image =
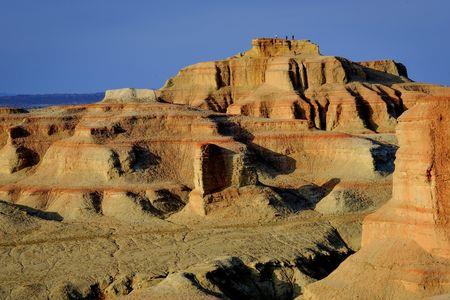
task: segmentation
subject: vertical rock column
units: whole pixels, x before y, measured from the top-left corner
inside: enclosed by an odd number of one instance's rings
[[[192,210],[200,215],[207,215],[207,202],[205,196],[222,190],[229,187],[233,186],[238,188],[250,184],[255,184],[257,180],[256,174],[251,167],[247,159],[245,146],[238,144],[238,147],[226,148],[213,144],[199,144],[195,150],[194,159],[194,188],[190,194],[189,199],[189,205]]]
[[[363,226],[362,249],[346,260],[332,273],[324,279],[305,287],[303,299],[448,299],[450,295],[450,245],[449,240],[450,226],[449,221],[450,213],[450,189],[448,182],[450,175],[450,147],[448,143],[450,136],[450,98],[434,98],[429,101],[415,106],[401,117],[397,130],[400,149],[397,153],[396,166],[393,185],[393,198],[379,210],[365,218]],[[426,297],[441,295],[435,298]]]
[[[20,127],[12,127],[14,128],[9,128],[7,133],[8,135],[7,141],[4,147],[0,149],[0,174],[11,174],[27,167],[34,165],[38,162],[38,154],[14,141],[15,133],[16,132],[23,129]]]
[[[450,175],[450,147],[448,143],[450,139],[450,101],[444,99],[440,101],[435,101],[417,105],[401,117],[397,130],[400,148],[397,153],[396,166],[393,182],[393,198],[380,210],[366,218],[363,229],[363,247],[378,239],[385,238],[405,238],[412,239],[427,251],[435,255],[450,257],[450,189],[448,182]]]

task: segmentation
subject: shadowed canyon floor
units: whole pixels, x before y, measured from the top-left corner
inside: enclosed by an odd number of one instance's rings
[[[423,297],[449,293],[448,199],[445,194],[447,145],[439,141],[447,136],[448,88],[411,82],[404,66],[390,60],[355,63],[343,58],[320,55],[318,46],[310,42],[275,39],[255,39],[251,50],[224,60],[197,64],[183,69],[159,90],[131,89],[107,91],[101,103],[33,109],[0,108],[0,299],[113,299],[122,297],[136,299],[318,299]],[[366,284],[374,284],[373,294],[363,292]],[[389,286],[383,293],[377,286]],[[401,124],[395,129],[399,115]]]

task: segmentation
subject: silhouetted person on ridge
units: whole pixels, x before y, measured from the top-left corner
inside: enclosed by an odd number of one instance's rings
[[[292,35],[292,40],[294,40],[294,35]]]

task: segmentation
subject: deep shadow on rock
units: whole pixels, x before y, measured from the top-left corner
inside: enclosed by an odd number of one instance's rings
[[[62,221],[63,217],[57,213],[44,211],[26,206],[23,205],[10,203],[2,200],[0,200],[0,203],[11,206],[11,207],[23,212],[30,216],[35,217],[46,220],[55,221]]]

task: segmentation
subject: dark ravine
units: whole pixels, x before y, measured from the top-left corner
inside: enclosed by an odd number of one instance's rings
[[[284,261],[272,260],[262,263],[252,263],[251,267],[237,257],[221,258],[208,267],[203,267],[194,266],[185,271],[178,272],[150,278],[148,282],[140,280],[133,274],[125,275],[119,274],[103,283],[93,283],[89,288],[82,290],[69,283],[61,291],[68,299],[87,299],[98,300],[105,299],[112,295],[121,296],[131,296],[131,298],[140,298],[151,297],[153,292],[157,290],[159,286],[163,286],[175,278],[182,278],[191,285],[191,288],[206,296],[211,296],[221,299],[233,299],[290,300],[302,294],[302,289],[305,285],[324,278],[330,273],[352,252],[348,250],[344,252],[329,252],[325,248],[323,253],[316,253],[309,257],[299,257],[292,261]],[[143,285],[149,288],[135,288]]]

